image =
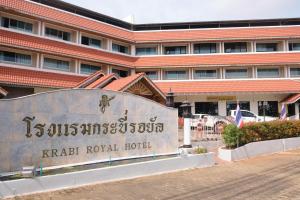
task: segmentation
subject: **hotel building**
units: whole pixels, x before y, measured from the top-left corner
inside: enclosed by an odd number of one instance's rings
[[[238,100],[242,109],[250,110],[260,115],[278,116],[279,111],[282,103],[287,104],[289,114],[299,116],[300,80],[300,19],[282,19],[226,21],[181,23],[141,24],[132,24],[57,0],[0,0],[0,92],[4,98],[11,98],[56,89],[77,87],[93,73],[100,70],[102,74],[101,81],[111,80],[101,88],[122,91],[126,91],[124,85],[130,85],[130,81],[135,80],[140,77],[141,72],[147,75],[156,88],[166,94],[171,90],[175,96],[176,108],[187,99],[192,105],[192,112],[226,116],[230,109],[235,109]]]

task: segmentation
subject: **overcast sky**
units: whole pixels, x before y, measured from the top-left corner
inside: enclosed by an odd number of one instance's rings
[[[132,15],[134,16],[134,23],[152,23],[175,22],[209,21],[220,20],[256,19],[277,18],[283,18],[300,17],[300,0],[63,0],[67,2],[123,20]]]

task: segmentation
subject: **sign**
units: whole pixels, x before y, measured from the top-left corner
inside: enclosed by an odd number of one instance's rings
[[[237,100],[236,96],[207,96],[207,101],[235,101]]]
[[[1,112],[0,121],[0,173],[21,170],[23,166],[34,166],[39,167],[39,163],[43,163],[43,167],[56,167],[66,165],[73,165],[119,159],[170,154],[177,153],[178,143],[177,110],[167,107],[142,97],[126,93],[98,90],[72,89],[70,90],[60,90],[8,100],[0,100],[0,108]]]

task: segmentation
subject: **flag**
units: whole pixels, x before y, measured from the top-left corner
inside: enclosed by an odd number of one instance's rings
[[[282,106],[280,116],[281,121],[282,120],[286,119],[287,115],[286,108],[285,104],[282,104]]]
[[[240,128],[243,126],[243,121],[240,108],[238,103],[237,105],[235,119],[235,123],[239,129]]]

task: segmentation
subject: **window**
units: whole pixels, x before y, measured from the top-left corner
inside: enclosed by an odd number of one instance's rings
[[[166,55],[179,54],[186,54],[186,46],[176,46],[174,47],[165,47],[165,53]]]
[[[290,68],[290,76],[293,77],[300,77],[300,68]]]
[[[236,43],[226,43],[224,44],[225,52],[226,53],[234,53],[247,52],[247,43],[245,42],[238,42]]]
[[[158,79],[158,75],[157,71],[148,71],[144,73],[152,80],[157,80]]]
[[[136,48],[136,55],[156,55],[157,53],[157,48],[155,47],[145,47],[143,48]]]
[[[300,43],[289,43],[289,51],[300,51]]]
[[[112,69],[112,73],[113,73],[119,76],[120,77],[127,77],[128,75],[128,71],[120,70],[116,69]]]
[[[46,68],[59,70],[64,71],[70,71],[70,69],[69,62],[67,61],[60,60],[49,58],[44,58],[44,67]]]
[[[187,79],[187,72],[185,71],[165,71],[165,79],[170,80],[180,80]]]
[[[277,43],[257,43],[256,46],[256,52],[268,52],[277,51]]]
[[[29,66],[32,65],[32,59],[31,55],[22,54],[13,52],[4,51],[0,51],[0,59],[2,62],[6,62],[18,64],[27,65]]]
[[[61,31],[56,29],[46,27],[45,32],[45,34],[46,36],[55,38],[67,41],[70,41],[71,39],[71,34],[68,32]]]
[[[278,117],[278,102],[276,101],[258,101],[258,112],[259,116],[265,116],[263,115],[267,116]]]
[[[278,78],[279,76],[279,69],[277,68],[272,68],[268,69],[257,69],[257,77],[260,78]]]
[[[296,115],[295,108],[295,104],[288,104],[287,107],[287,112],[288,110],[287,115],[288,117]]]
[[[216,43],[203,43],[199,44],[195,44],[194,47],[194,53],[197,54],[206,54],[215,53],[217,52],[216,47]]]
[[[195,113],[198,114],[203,114],[218,115],[218,102],[195,102]]]
[[[33,31],[33,24],[22,21],[17,20],[9,18],[3,17],[2,16],[1,25],[3,27],[19,30],[21,31],[28,32],[32,33]]]
[[[81,44],[82,44],[93,47],[100,48],[101,48],[101,40],[91,38],[83,36],[82,37]]]
[[[248,70],[246,69],[226,69],[225,76],[228,79],[243,78],[248,78]]]
[[[231,115],[230,114],[230,110],[236,110],[237,104],[237,102],[235,101],[227,101],[226,104],[226,108],[227,116]],[[241,110],[246,110],[250,111],[250,102],[248,101],[240,101],[239,104]]]
[[[125,46],[117,44],[114,44],[113,42],[112,46],[112,50],[116,52],[129,54],[129,48]]]
[[[204,79],[217,78],[217,71],[215,70],[195,70],[194,77],[194,79]]]
[[[91,74],[97,71],[101,70],[101,67],[93,65],[87,64],[81,64],[81,66],[80,73],[83,74]]]

